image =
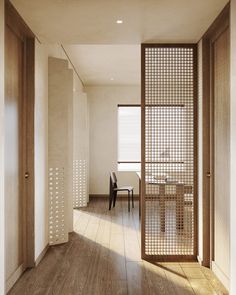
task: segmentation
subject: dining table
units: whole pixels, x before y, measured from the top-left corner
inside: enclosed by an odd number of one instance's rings
[[[157,191],[155,188],[155,194],[151,188],[149,192],[145,194],[145,202],[149,200],[155,200],[159,201],[160,211],[160,223],[161,231],[165,233],[166,221],[166,201],[176,201],[176,229],[181,230],[184,226],[184,210],[185,202],[184,197],[185,193],[192,193],[192,186],[184,184],[183,182],[175,181],[169,181],[156,179],[154,176],[145,176],[145,186],[154,186],[152,185],[158,186]],[[141,171],[136,172],[139,180],[139,216],[141,219],[141,209],[142,203],[141,188],[142,182]]]

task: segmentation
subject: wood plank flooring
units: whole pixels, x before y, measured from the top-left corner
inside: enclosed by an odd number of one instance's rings
[[[74,211],[74,231],[70,236],[70,241],[62,245],[50,247],[43,260],[36,268],[26,271],[9,293],[11,295],[73,295],[77,294],[90,295],[144,295],[148,294],[167,295],[206,295],[210,294],[227,295],[227,291],[215,277],[212,272],[196,263],[160,263],[155,265],[142,260],[140,256],[140,233],[138,213],[138,204],[135,202],[135,209],[128,213],[126,200],[118,201],[116,207],[108,211],[108,201],[93,199],[87,208]]]

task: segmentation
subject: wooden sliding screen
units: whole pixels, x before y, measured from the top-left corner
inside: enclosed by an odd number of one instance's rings
[[[197,105],[197,51],[195,45],[185,45],[142,44],[142,51],[142,203],[142,258],[160,261],[183,261],[195,260],[197,256],[197,168],[197,127],[196,123]]]

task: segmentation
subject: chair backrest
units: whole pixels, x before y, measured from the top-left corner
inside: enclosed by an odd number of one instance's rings
[[[115,173],[114,172],[110,172],[110,195],[113,194],[113,191],[116,187],[117,189],[117,178]]]
[[[115,172],[110,172],[110,174],[111,180],[113,184],[117,184],[117,178]]]

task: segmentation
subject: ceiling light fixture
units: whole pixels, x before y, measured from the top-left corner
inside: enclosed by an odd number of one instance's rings
[[[115,22],[118,24],[123,24],[123,20],[119,19]]]
[[[113,77],[109,79],[112,81],[115,79]]]

